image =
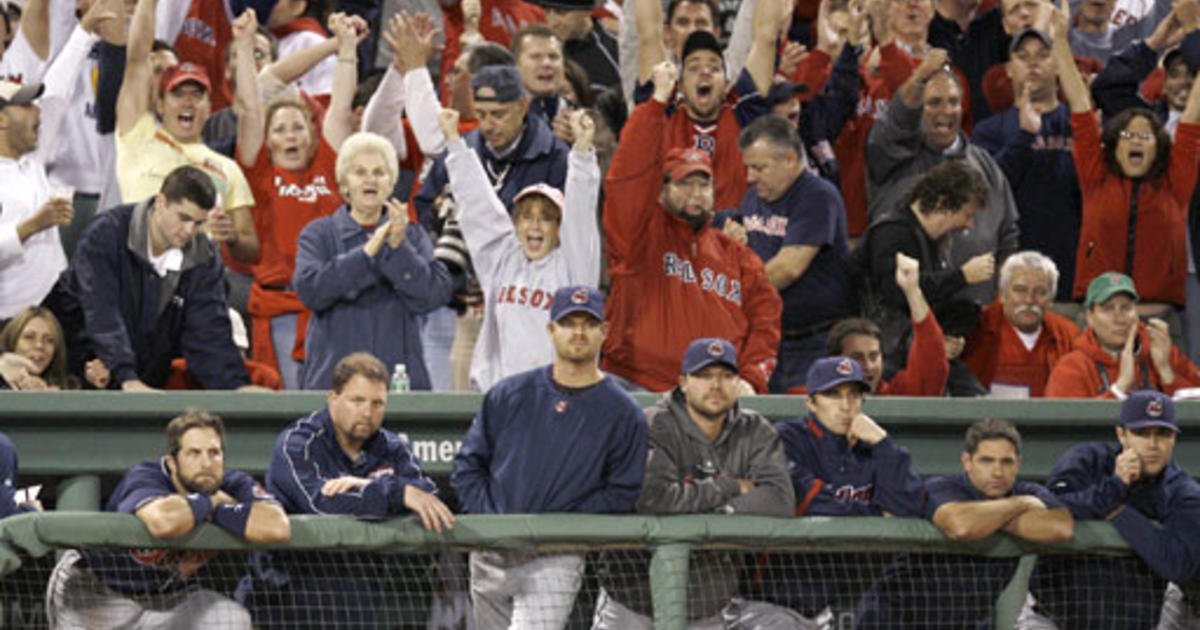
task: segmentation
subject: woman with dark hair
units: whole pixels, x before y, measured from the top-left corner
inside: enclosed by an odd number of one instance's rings
[[[79,389],[79,380],[67,372],[67,352],[63,330],[58,320],[50,310],[39,306],[31,306],[21,311],[8,322],[0,332],[0,352],[17,354],[28,362],[21,362],[24,368],[0,370],[0,389],[40,390],[45,389]],[[98,389],[106,389],[110,379],[109,371],[99,359],[94,359],[86,364],[86,377],[89,383]]]
[[[1144,303],[1155,302],[1160,313],[1172,306],[1186,306],[1187,244],[1187,207],[1196,183],[1200,152],[1200,81],[1192,86],[1172,143],[1158,116],[1150,110],[1138,107],[1127,109],[1111,117],[1100,131],[1086,85],[1070,53],[1067,18],[1056,11],[1051,23],[1053,53],[1062,88],[1071,109],[1074,162],[1082,194],[1083,214],[1072,295],[1082,298],[1090,280],[1107,271],[1119,271],[1132,277]]]

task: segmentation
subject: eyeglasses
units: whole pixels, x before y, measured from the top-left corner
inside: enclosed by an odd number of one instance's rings
[[[1147,142],[1155,138],[1153,132],[1123,130],[1119,132],[1119,138],[1129,140],[1134,139]]]

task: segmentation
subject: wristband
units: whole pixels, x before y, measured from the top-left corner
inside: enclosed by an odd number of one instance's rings
[[[237,504],[221,504],[213,512],[213,523],[240,538],[245,538],[245,532],[250,514],[251,506],[244,503]]]
[[[198,493],[192,493],[185,496],[185,499],[189,505],[193,515],[194,521],[193,527],[200,525],[206,519],[213,509],[211,497]]]

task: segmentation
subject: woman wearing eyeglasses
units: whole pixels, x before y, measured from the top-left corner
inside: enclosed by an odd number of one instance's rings
[[[1143,302],[1157,303],[1161,312],[1186,305],[1187,246],[1186,239],[1188,205],[1196,182],[1200,151],[1200,81],[1193,85],[1172,142],[1157,114],[1146,108],[1129,108],[1115,115],[1099,127],[1086,84],[1073,60],[1069,47],[1067,18],[1058,11],[1051,20],[1053,53],[1063,91],[1070,107],[1073,138],[1073,158],[1082,193],[1083,215],[1073,291],[1075,298],[1082,297],[1089,282],[1105,271],[1120,271],[1132,277]],[[1181,40],[1186,30],[1173,12],[1163,28],[1174,29]]]

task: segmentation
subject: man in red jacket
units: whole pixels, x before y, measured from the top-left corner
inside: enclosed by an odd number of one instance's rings
[[[1074,322],[1047,309],[1054,298],[1059,277],[1058,268],[1052,259],[1036,251],[1022,251],[1010,256],[1001,268],[997,300],[983,309],[979,323],[967,340],[963,359],[993,397],[1008,398],[1042,397],[1052,369],[1059,359],[1071,351],[1079,331]]]
[[[733,343],[739,357],[739,375],[758,392],[765,392],[775,364],[780,338],[781,298],[768,279],[762,262],[752,250],[710,225],[714,199],[712,163],[708,153],[693,148],[664,149],[666,118],[663,113],[674,88],[676,69],[669,61],[655,67],[655,96],[635,109],[626,124],[605,183],[604,231],[612,287],[604,315],[611,327],[603,346],[602,369],[655,392],[671,389],[678,379],[678,360],[691,340],[701,337],[720,337]]]
[[[1111,271],[1099,275],[1089,283],[1084,304],[1088,325],[1075,342],[1075,349],[1058,361],[1050,375],[1046,388],[1046,397],[1124,399],[1131,390],[1153,389],[1171,395],[1181,390],[1200,387],[1200,369],[1190,362],[1180,350],[1172,345],[1168,325],[1160,319],[1152,318],[1144,324],[1139,320],[1137,310],[1138,295],[1132,279],[1126,275]]]

